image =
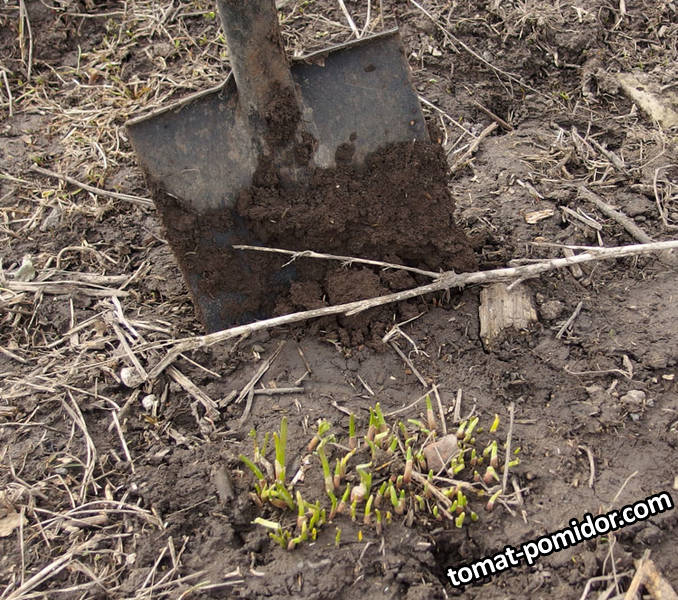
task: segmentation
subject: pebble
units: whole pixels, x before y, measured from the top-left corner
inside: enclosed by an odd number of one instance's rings
[[[562,313],[564,309],[563,303],[557,300],[551,300],[543,303],[539,310],[542,320],[548,321],[553,320],[559,317]]]
[[[646,198],[639,196],[633,196],[625,205],[623,210],[627,216],[638,219],[636,217],[647,214],[652,211],[653,206]]]
[[[136,388],[140,386],[144,381],[144,379],[138,372],[135,367],[123,367],[120,372],[120,378],[124,385],[129,388]]]
[[[157,401],[157,398],[155,394],[148,394],[142,398],[141,402],[144,409],[148,412],[152,411]]]
[[[631,390],[620,398],[623,404],[641,406],[645,403],[646,397],[646,393],[640,390]]]

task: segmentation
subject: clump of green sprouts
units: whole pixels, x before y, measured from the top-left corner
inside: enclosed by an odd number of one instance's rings
[[[479,520],[475,507],[485,505],[485,511],[492,511],[498,503],[504,502],[505,493],[501,486],[504,467],[511,468],[519,464],[519,448],[511,451],[511,460],[506,456],[507,450],[497,436],[500,420],[496,414],[488,431],[484,432],[478,416],[472,416],[458,423],[455,434],[444,434],[445,428],[436,419],[430,397],[425,396],[425,420],[413,419],[388,423],[379,403],[370,408],[366,432],[360,437],[356,417],[351,413],[348,423],[348,438],[341,442],[332,431],[332,423],[322,419],[304,449],[301,465],[318,465],[321,470],[324,489],[304,490],[303,478],[296,474],[290,479],[287,469],[287,417],[282,418],[279,431],[272,434],[274,453],[272,464],[266,457],[270,435],[266,433],[260,446],[254,429],[250,434],[254,446],[252,459],[241,454],[240,459],[255,477],[254,489],[249,495],[269,518],[259,517],[252,522],[269,530],[269,537],[287,551],[305,542],[314,542],[323,527],[348,518],[357,524],[359,538],[372,529],[379,536],[393,519],[403,516],[410,522],[427,523],[448,522],[450,527],[462,529]],[[436,450],[438,441],[453,445],[454,450],[436,471],[428,467],[426,457]],[[335,525],[334,545],[341,545],[342,526]]]

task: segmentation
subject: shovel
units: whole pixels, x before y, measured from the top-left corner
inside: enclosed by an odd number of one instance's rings
[[[268,289],[273,296],[295,279],[295,266],[271,268],[271,259],[255,253],[233,251],[233,243],[262,245],[234,209],[240,194],[261,177],[261,164],[276,168],[281,186],[303,184],[315,168],[332,168],[340,161],[360,165],[368,155],[391,143],[430,139],[416,93],[412,88],[407,61],[397,29],[329,48],[288,62],[282,43],[274,0],[217,0],[233,71],[222,85],[191,96],[178,103],[128,122],[126,127],[164,225],[169,240],[206,330],[213,331],[271,316],[272,302],[261,302],[261,289]]]

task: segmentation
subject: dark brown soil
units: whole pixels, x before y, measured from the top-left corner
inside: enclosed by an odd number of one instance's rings
[[[255,175],[252,187],[241,192],[234,211],[197,214],[167,195],[156,185],[155,193],[168,240],[187,279],[195,282],[194,297],[199,308],[205,298],[224,294],[218,320],[203,311],[202,320],[210,330],[294,310],[356,300],[403,288],[415,282],[411,277],[393,272],[362,269],[363,277],[332,262],[298,259],[291,268],[280,270],[289,257],[231,249],[232,244],[252,244],[297,251],[308,250],[345,256],[364,257],[433,270],[471,271],[477,263],[466,236],[454,222],[455,205],[447,187],[447,165],[441,145],[413,141],[387,147],[367,157],[363,166],[345,164],[332,169],[316,169],[308,173],[308,181],[301,184],[286,183],[275,168],[264,162]],[[350,339],[360,342],[383,335],[392,309],[372,310],[356,318],[341,319],[343,329],[348,328]],[[293,294],[289,290],[289,280],[296,282]]]

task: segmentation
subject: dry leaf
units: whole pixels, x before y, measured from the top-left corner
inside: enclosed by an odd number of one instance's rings
[[[15,529],[26,523],[26,518],[13,510],[7,513],[4,517],[0,518],[0,538],[10,536]]]

